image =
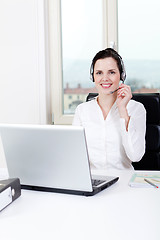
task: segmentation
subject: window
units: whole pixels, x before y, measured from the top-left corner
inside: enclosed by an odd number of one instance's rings
[[[103,1],[99,0],[66,0],[61,0],[61,16],[62,56],[62,69],[63,101],[63,114],[74,114],[75,109],[77,105],[85,100],[90,88],[94,88],[94,84],[90,80],[89,71],[91,60],[97,51],[102,48],[103,36],[103,29],[102,31],[103,23]],[[71,104],[70,101],[66,102],[66,95],[76,95],[74,96]],[[75,97],[78,101],[75,101]]]
[[[106,24],[106,20],[104,16],[106,16],[107,2],[106,0],[53,0],[49,2],[49,25],[50,57],[50,76],[52,80],[53,97],[54,123],[57,124],[71,124],[74,112],[77,105],[85,101],[89,92],[95,92],[96,90],[94,84],[90,79],[90,74],[89,72],[92,58],[98,51],[106,46]]]
[[[155,0],[149,1],[143,0],[139,1],[139,0],[130,1],[122,0],[118,2],[118,46],[119,52],[122,56],[124,60],[125,65],[127,74],[127,78],[126,83],[130,85],[133,92],[147,93],[148,92],[160,92],[160,73],[159,69],[160,65],[160,34],[159,27],[160,17],[159,13],[160,7],[160,0]]]
[[[94,84],[90,81],[89,70],[92,59],[96,52],[106,47],[114,47],[122,56],[125,64],[127,75],[126,83],[130,84],[132,91],[143,92],[152,91],[159,92],[160,86],[160,74],[159,70],[160,60],[160,49],[159,45],[160,37],[160,33],[158,24],[160,20],[159,11],[159,0],[148,1],[142,0],[140,1],[136,0],[131,2],[126,0],[117,1],[117,0],[56,0],[49,0],[49,34],[50,72],[50,76],[52,83],[52,100],[54,116],[53,120],[55,124],[71,124],[76,106],[82,102],[86,101],[86,97],[89,92],[95,92]]]

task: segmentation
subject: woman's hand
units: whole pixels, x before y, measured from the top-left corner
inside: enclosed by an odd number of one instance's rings
[[[127,108],[126,108],[128,103],[132,97],[131,89],[130,86],[123,84],[122,83],[119,87],[119,90],[117,92],[117,104],[120,116],[120,117],[125,119],[126,130],[128,131],[128,126],[130,118],[128,114]]]
[[[132,97],[131,89],[130,86],[123,84],[122,83],[119,87],[119,90],[117,92],[117,105],[120,111],[120,108],[126,108],[126,107],[128,103]]]

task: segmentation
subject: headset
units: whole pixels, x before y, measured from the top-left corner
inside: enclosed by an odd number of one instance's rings
[[[105,54],[110,51],[110,55],[112,53],[113,55],[118,57],[117,61],[118,60],[119,60],[118,62],[120,66],[121,72],[120,79],[124,84],[124,82],[126,78],[126,73],[124,65],[124,63],[121,56],[112,48],[106,48],[106,49],[101,51],[96,54],[92,61],[92,63],[90,69],[90,76],[92,81],[94,82],[94,68],[95,62],[99,59],[103,59],[108,57],[112,57],[114,56],[109,56],[109,55],[105,57]],[[98,55],[102,54],[101,55],[103,54],[103,56],[98,58]],[[96,58],[97,56],[97,60],[95,60]]]

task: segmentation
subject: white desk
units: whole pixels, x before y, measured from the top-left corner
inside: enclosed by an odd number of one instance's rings
[[[61,240],[80,240],[91,240],[95,239],[102,240],[106,239],[111,240],[160,240],[160,189],[152,188],[132,188],[128,186],[129,179],[133,173],[132,171],[121,171],[113,173],[121,178],[118,182],[102,192],[92,197],[88,197],[51,193],[22,190],[22,195],[9,206],[0,213],[0,240],[31,240],[33,239],[38,240],[46,240],[50,239]]]

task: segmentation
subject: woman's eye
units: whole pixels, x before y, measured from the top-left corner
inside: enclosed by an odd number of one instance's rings
[[[115,74],[115,72],[113,71],[111,71],[110,74]]]
[[[95,74],[99,75],[103,73],[102,72],[100,71]]]

